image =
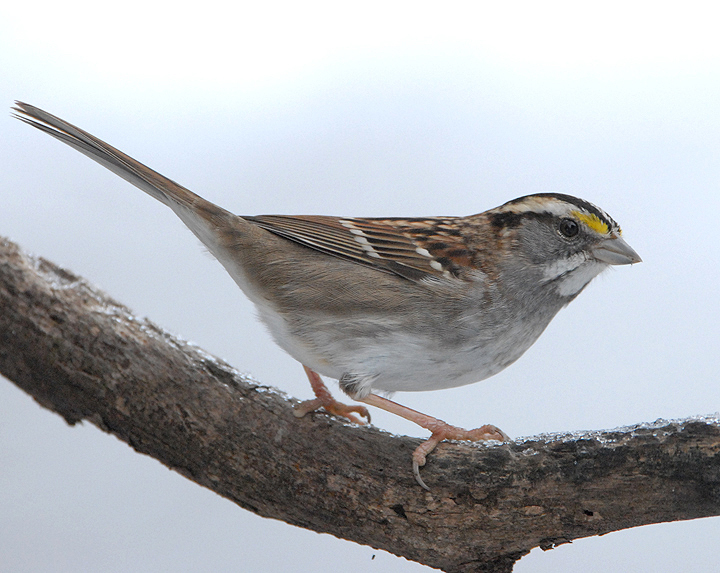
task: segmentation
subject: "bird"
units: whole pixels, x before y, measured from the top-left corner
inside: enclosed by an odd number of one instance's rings
[[[394,392],[439,390],[479,382],[510,366],[536,341],[559,310],[571,302],[598,275],[610,266],[639,263],[642,259],[623,238],[620,226],[603,210],[583,199],[560,193],[537,193],[515,198],[497,207],[469,216],[396,217],[369,218],[310,215],[236,215],[203,198],[79,128],[35,106],[17,101],[13,110],[15,117],[75,148],[169,207],[223,266],[252,303],[277,344],[303,366],[316,398],[298,403],[293,413],[299,417],[320,409],[358,423],[371,422],[367,404],[396,414],[430,431],[431,436],[412,452],[412,471],[419,486],[428,489],[419,472],[429,455],[442,440],[510,440],[504,432],[490,424],[468,431],[399,404],[389,398]],[[320,376],[338,380],[341,390],[359,404],[343,404],[334,398]]]

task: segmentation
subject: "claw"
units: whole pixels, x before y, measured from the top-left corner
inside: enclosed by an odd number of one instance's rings
[[[485,441],[489,440],[506,441],[510,441],[510,439],[503,431],[496,427],[491,425],[487,425],[471,430],[467,430],[450,425],[437,419],[433,426],[433,432],[430,438],[418,446],[412,454],[413,464],[413,473],[418,484],[425,489],[430,491],[430,489],[421,478],[419,468],[425,465],[427,457],[442,440],[449,439],[463,441]]]
[[[294,415],[299,418],[303,417],[308,413],[322,408],[330,414],[345,418],[354,423],[361,424],[371,423],[371,417],[367,407],[360,405],[346,405],[334,399],[318,374],[304,365],[305,370],[315,394],[316,398],[299,403],[294,410]],[[353,414],[358,414],[366,419],[366,423]]]
[[[413,473],[415,477],[417,483],[425,490],[430,491],[430,489],[425,483],[422,479],[419,471],[420,465],[414,458],[413,460]]]
[[[498,428],[489,424],[472,430],[467,430],[453,426],[441,420],[421,413],[375,394],[370,394],[359,400],[400,416],[419,425],[424,428],[430,430],[431,434],[430,438],[418,446],[412,454],[414,476],[418,484],[426,490],[430,489],[421,478],[419,468],[425,465],[427,457],[442,440],[475,441],[495,440],[505,442],[511,439]]]
[[[299,418],[303,417],[308,413],[319,410],[321,407],[328,413],[337,416],[345,418],[354,423],[361,424],[369,424],[371,420],[370,412],[364,406],[354,405],[347,405],[337,401],[330,396],[329,399],[325,398],[317,398],[301,402],[295,406],[293,414]],[[366,422],[354,415],[355,412],[366,419]]]
[[[427,456],[431,453],[440,442],[446,439],[462,441],[484,441],[493,440],[505,442],[511,440],[503,431],[496,427],[491,425],[487,425],[471,430],[467,430],[450,425],[440,420],[437,420],[433,425],[433,432],[430,438],[415,449],[412,455],[413,461],[413,473],[418,484],[425,489],[430,491],[430,489],[421,478],[419,468],[425,465]]]

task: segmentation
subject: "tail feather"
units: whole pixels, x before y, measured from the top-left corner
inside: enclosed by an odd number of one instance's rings
[[[94,160],[119,176],[175,210],[173,203],[190,209],[215,211],[220,208],[202,198],[184,187],[155,171],[87,132],[39,108],[16,100],[16,105],[13,109],[16,118],[54,137]]]
[[[172,209],[176,214],[219,260],[223,261],[221,242],[221,228],[247,229],[249,223],[243,219],[208,201],[85,131],[37,107],[17,101],[13,111],[18,119],[56,138],[89,157],[166,205]]]

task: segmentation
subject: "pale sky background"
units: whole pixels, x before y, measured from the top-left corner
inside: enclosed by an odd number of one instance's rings
[[[360,3],[204,2],[193,5],[129,0],[121,4],[72,1],[5,5],[0,21],[0,115],[0,232],[30,250],[80,274],[132,309],[260,379],[302,399],[312,395],[300,366],[273,344],[235,284],[167,208],[73,150],[9,117],[14,98],[37,105],[87,130],[216,203],[242,215],[263,213],[407,216],[477,213],[524,194],[553,191],[581,196],[610,212],[645,262],[605,273],[553,321],[544,336],[514,365],[489,381],[452,390],[395,396],[401,402],[467,428],[493,422],[514,438],[548,432],[601,429],[668,418],[710,414],[720,411],[720,320],[717,297],[720,274],[720,47],[716,14],[698,4],[630,3]],[[4,379],[0,379],[0,571],[214,571],[417,572],[429,569],[379,551],[257,517],[193,483],[88,424],[71,428]],[[704,572],[717,569],[720,518],[646,527],[575,542],[544,553],[536,549],[516,566],[515,572]],[[374,410],[374,423],[390,431],[423,437],[424,430]]]

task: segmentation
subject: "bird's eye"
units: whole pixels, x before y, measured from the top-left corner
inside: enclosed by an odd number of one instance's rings
[[[558,229],[562,235],[568,238],[575,237],[579,231],[579,227],[577,222],[569,218],[565,218],[560,221]]]

